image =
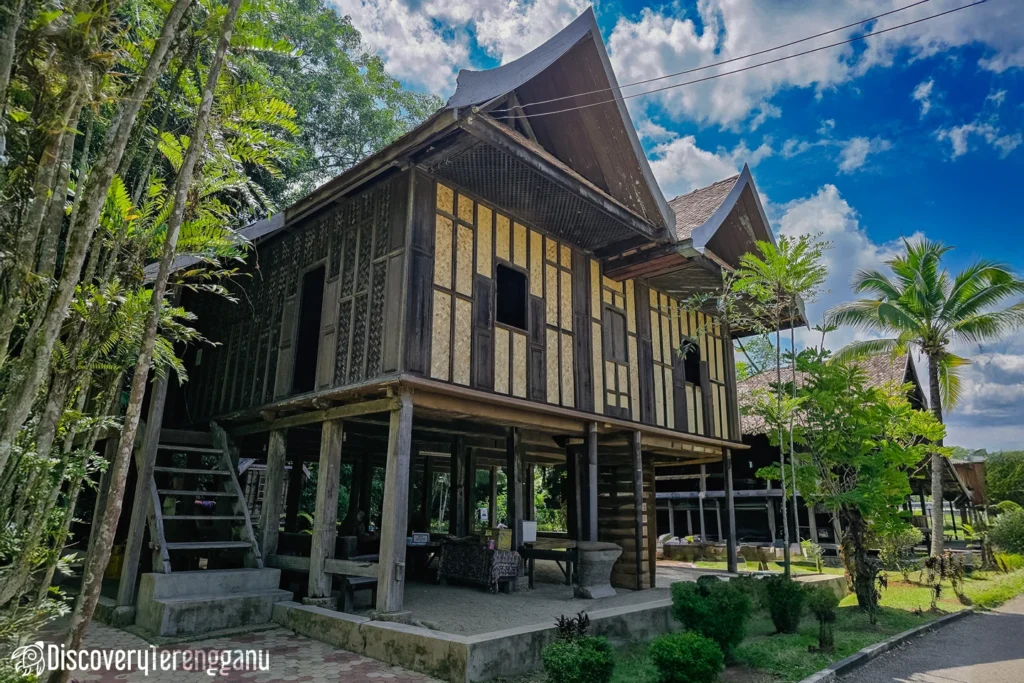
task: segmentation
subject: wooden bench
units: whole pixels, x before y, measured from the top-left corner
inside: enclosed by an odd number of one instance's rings
[[[367,590],[371,591],[371,602],[376,605],[377,598],[378,578],[352,576],[343,576],[343,611],[347,613],[354,613],[355,592]]]

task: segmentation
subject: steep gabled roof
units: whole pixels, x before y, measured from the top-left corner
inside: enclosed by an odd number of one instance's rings
[[[493,108],[495,118],[514,128],[519,121],[543,148],[646,221],[662,230],[666,238],[671,236],[675,218],[655,179],[624,102],[592,9],[588,9],[571,23],[543,44],[514,61],[486,71],[463,70],[459,72],[456,91],[445,106],[456,111],[470,107],[484,114]]]
[[[676,238],[681,241],[689,239],[695,229],[705,224],[723,204],[739,178],[739,174],[716,182],[706,187],[696,189],[687,194],[679,196],[668,203],[675,213]]]
[[[886,352],[864,357],[856,361],[857,366],[865,373],[868,386],[880,388],[891,385],[913,384],[912,398],[923,399],[924,395],[912,359],[908,353],[893,355]],[[765,390],[771,390],[776,381],[776,372],[774,368],[750,376],[737,383],[737,399],[741,409],[752,405],[755,392]],[[756,415],[741,414],[741,427],[743,435],[765,434],[767,425]],[[782,381],[786,383],[791,381],[791,371],[788,365],[782,369]],[[803,382],[804,374],[797,372],[797,383]]]

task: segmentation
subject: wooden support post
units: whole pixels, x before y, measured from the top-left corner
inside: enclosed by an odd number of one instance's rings
[[[962,505],[959,508],[961,519],[961,526],[971,524],[968,517],[968,509],[969,503]]]
[[[675,525],[673,505],[672,500],[667,500],[668,520],[668,527],[670,536],[675,537]]]
[[[336,525],[340,478],[340,471],[343,436],[343,422],[339,420],[322,422],[322,427],[313,533],[311,543],[310,564],[308,582],[308,597],[314,599],[331,598],[332,576],[324,572],[326,559],[334,559],[337,531]]]
[[[579,460],[576,446],[566,446],[566,466],[567,470],[566,485],[567,517],[567,529],[570,539],[577,541],[583,541],[580,500]]]
[[[721,514],[721,508],[720,501],[716,498],[714,502],[715,504],[716,521],[717,531],[717,540],[720,542],[724,540],[723,528]]]
[[[431,529],[432,515],[433,486],[434,482],[433,463],[431,456],[423,456],[423,487],[421,517],[425,526],[423,531],[429,533]]]
[[[731,449],[724,449],[725,496],[727,509],[728,538],[727,543],[727,571],[734,573],[738,571],[738,565],[737,548],[738,542],[736,528],[734,492],[733,487],[733,473]]]
[[[474,448],[465,448],[465,464],[463,493],[464,505],[464,512],[463,516],[465,527],[464,535],[469,535],[474,533],[475,527],[476,508],[475,492],[476,470],[476,453]]]
[[[925,518],[926,522],[926,526],[930,531],[931,525],[930,516],[927,511],[925,496],[923,492],[918,496],[920,497],[921,513]]]
[[[260,550],[264,558],[277,553],[286,471],[287,447],[287,435],[285,430],[274,430],[269,433],[266,475],[263,500],[260,519]]]
[[[687,536],[693,536],[693,532],[692,519],[691,511],[689,507],[687,507],[686,512]]]
[[[704,494],[706,494],[706,466],[702,463],[700,466],[699,493],[698,500],[700,539],[702,543],[707,541],[704,508]]]
[[[643,590],[643,558],[645,546],[643,532],[643,474],[641,440],[641,432],[633,431],[631,441],[633,497],[635,518],[634,536],[635,548],[636,590]]]
[[[817,532],[816,513],[815,504],[805,501],[805,506],[807,510],[810,533],[810,539],[813,543],[817,544],[819,540]]]
[[[777,538],[777,528],[775,512],[775,507],[774,500],[770,497],[766,497],[766,509],[768,520],[768,524],[771,534],[772,542],[773,546]]]
[[[585,447],[587,471],[586,476],[587,485],[585,498],[580,507],[585,507],[586,511],[585,518],[587,522],[585,529],[586,540],[596,542],[598,538],[598,469],[597,426],[596,422],[589,422],[586,427],[585,442]]]
[[[510,428],[506,439],[507,463],[506,469],[507,481],[507,492],[508,526],[512,531],[512,549],[517,551],[522,543],[523,499],[523,481],[526,446],[522,439],[520,428]]]
[[[957,533],[956,514],[953,500],[950,500],[949,503],[953,533],[954,540],[956,539]]]
[[[490,488],[488,514],[488,527],[492,528],[496,527],[497,521],[497,467],[493,466],[489,470],[489,484]]]
[[[527,465],[525,482],[526,490],[524,495],[525,501],[525,519],[532,521],[536,521],[536,515],[535,496],[536,494],[535,487],[536,467],[534,463]]]
[[[141,448],[136,450],[135,457],[137,480],[116,604],[120,608],[134,606],[136,595],[136,586],[139,564],[154,495],[153,477],[156,464],[162,420],[169,382],[168,374],[157,375],[152,387],[150,402]],[[160,544],[161,540],[154,535],[151,539],[155,546]],[[154,567],[154,571],[166,571],[170,568]]]
[[[407,505],[393,504],[385,507],[382,518],[380,551],[378,573],[377,611],[384,613],[402,612],[404,604],[405,567],[407,526]],[[391,410],[384,492],[384,501],[407,501],[410,475],[413,411],[411,394],[406,390],[400,394],[398,408]]]
[[[301,497],[304,480],[304,474],[302,462],[297,459],[293,459],[291,469],[288,474],[289,479],[286,504],[285,525],[286,532],[294,533],[298,532],[298,515],[301,501]]]
[[[450,514],[449,525],[449,533],[457,537],[466,536],[465,509],[465,456],[464,437],[456,435],[451,443],[451,457],[449,474],[450,480],[449,510]]]

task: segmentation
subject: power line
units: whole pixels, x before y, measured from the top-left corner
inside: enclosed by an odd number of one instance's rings
[[[839,27],[759,51],[677,72],[654,77],[618,86],[619,90],[692,73],[754,57],[812,40],[870,22],[929,2],[932,0],[918,0],[910,4]],[[609,87],[576,94],[557,97],[521,105],[523,109],[571,98],[612,91],[617,88]],[[501,113],[512,111],[512,107],[490,110],[491,114]]]
[[[751,70],[760,67],[780,62],[862,40],[872,36],[879,35],[902,28],[921,23],[986,3],[989,0],[978,0],[975,2],[891,27],[874,31],[841,41],[740,68],[680,83],[670,85],[646,91],[586,104],[545,112],[506,116],[507,120],[527,119],[553,115],[635,98],[716,79],[722,77]],[[588,93],[583,93],[579,95],[572,95],[566,97],[578,97]]]

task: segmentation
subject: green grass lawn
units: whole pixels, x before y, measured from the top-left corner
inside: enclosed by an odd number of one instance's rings
[[[813,563],[799,560],[792,561],[792,571],[795,573],[817,573],[817,568]],[[727,571],[727,563],[724,561],[698,561],[694,563],[698,568]],[[741,558],[738,567],[740,571],[757,571],[757,562],[748,562],[744,563]],[[784,569],[783,560],[768,562],[769,570],[782,573]],[[841,568],[823,567],[821,573],[842,575],[845,571]]]
[[[812,651],[817,645],[818,623],[812,616],[805,616],[797,634],[777,634],[766,611],[757,609],[748,625],[747,636],[735,652],[734,660],[722,678],[729,683],[778,683],[798,681],[865,647],[949,613],[967,608],[945,583],[943,594],[937,602],[937,611],[931,611],[931,590],[915,583],[921,579],[917,573],[910,575],[911,583],[906,583],[898,573],[889,573],[889,587],[882,594],[877,624],[872,625],[867,615],[860,611],[852,594],[841,601],[835,629],[836,652],[826,654]],[[975,572],[965,579],[964,592],[971,603],[988,608],[994,607],[1024,592],[1024,569],[1005,574],[996,572]],[[646,654],[646,643],[635,643],[619,648],[612,683],[657,683],[657,672]],[[546,680],[542,671],[516,679],[514,683],[542,683]],[[715,565],[720,563],[698,563],[698,566]]]

